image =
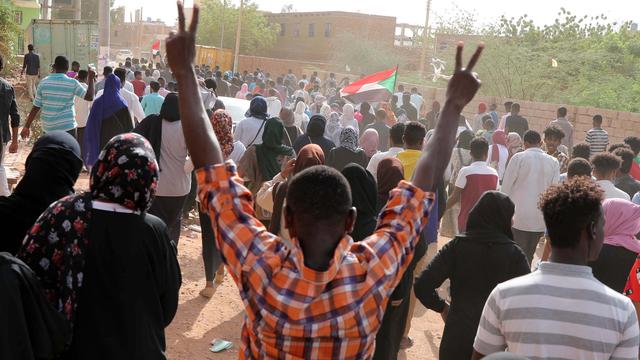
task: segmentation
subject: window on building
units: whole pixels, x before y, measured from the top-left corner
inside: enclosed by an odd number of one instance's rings
[[[331,37],[332,33],[332,24],[330,23],[325,23],[324,36],[327,37]]]
[[[14,20],[17,25],[22,25],[23,21],[23,12],[21,11],[14,11]]]
[[[283,37],[285,36],[286,32],[286,25],[285,23],[281,23],[280,26],[280,36]]]
[[[314,23],[310,23],[308,27],[308,36],[310,37],[314,37],[315,35],[315,25]]]
[[[300,25],[299,23],[295,23],[293,26],[293,36],[296,37],[300,37]]]

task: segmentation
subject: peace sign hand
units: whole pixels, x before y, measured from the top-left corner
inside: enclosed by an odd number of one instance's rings
[[[166,47],[167,59],[173,73],[178,74],[189,70],[194,63],[195,57],[195,42],[197,29],[199,18],[199,7],[194,4],[192,19],[188,30],[186,30],[184,11],[184,7],[181,1],[177,2],[179,24],[178,33],[172,32],[166,40]]]
[[[484,48],[484,44],[480,44],[471,58],[466,68],[462,68],[462,54],[464,45],[461,41],[457,47],[455,71],[453,76],[448,83],[447,94],[447,101],[457,108],[461,110],[472,100],[481,86],[481,82],[477,74],[472,71],[478,60]]]

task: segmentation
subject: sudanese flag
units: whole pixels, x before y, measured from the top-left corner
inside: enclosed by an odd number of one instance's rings
[[[341,96],[352,103],[357,104],[364,102],[375,102],[388,101],[391,96],[392,96],[396,81],[397,73],[397,65],[396,67],[369,75],[357,81],[352,83],[345,87],[340,92]]]

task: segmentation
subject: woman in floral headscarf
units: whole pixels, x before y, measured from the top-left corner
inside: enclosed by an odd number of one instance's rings
[[[215,294],[215,289],[213,284],[214,280],[219,284],[222,283],[224,276],[224,269],[219,251],[215,245],[215,234],[208,214],[201,211],[198,205],[198,210],[201,229],[202,251],[205,273],[205,287],[200,291],[200,295],[206,298],[210,298]],[[233,121],[230,114],[225,109],[218,109],[211,115],[210,119],[214,132],[219,143],[225,160],[232,160],[237,163],[239,162],[246,149],[243,143],[239,141],[235,141],[232,132]]]
[[[326,165],[334,168],[341,172],[347,164],[354,163],[363,167],[367,167],[368,161],[367,156],[363,150],[358,148],[358,137],[355,129],[351,127],[347,127],[342,129],[340,136],[340,146],[335,148],[330,151],[326,161]]]
[[[164,328],[170,324],[177,309],[181,277],[174,244],[169,239],[166,227],[162,221],[146,212],[153,200],[158,180],[158,164],[149,142],[140,135],[129,133],[114,137],[101,152],[92,170],[89,192],[64,198],[51,205],[36,222],[28,234],[18,257],[32,268],[42,285],[47,299],[67,320],[73,334],[66,358],[76,359],[103,358],[129,358],[133,353],[138,358],[164,358],[166,350]]]
[[[328,122],[325,128],[324,138],[325,137],[330,140],[338,147],[340,143],[340,135],[343,128],[340,123],[340,114],[336,112],[331,112],[328,118],[327,117]]]
[[[232,160],[237,163],[239,162],[246,149],[243,143],[239,141],[235,141],[232,133],[233,123],[232,118],[229,112],[223,109],[217,109],[212,115],[210,119],[212,126],[222,150],[225,159]]]
[[[514,132],[510,132],[507,136],[507,146],[509,153],[509,155],[508,162],[515,154],[524,150],[523,145],[523,141],[519,134]]]

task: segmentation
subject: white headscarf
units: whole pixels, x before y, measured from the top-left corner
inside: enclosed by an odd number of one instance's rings
[[[327,103],[323,104],[320,110],[320,114],[325,117],[326,120],[328,121],[332,112],[331,108]]]
[[[336,112],[331,112],[327,120],[324,136],[330,140],[333,141],[336,146],[340,146],[340,135],[343,128],[340,123],[340,115]]]
[[[304,129],[307,126],[304,124],[308,123],[309,119],[307,115],[305,114],[306,106],[304,102],[300,101],[296,105],[294,112],[294,124],[298,127],[304,130]]]
[[[359,126],[357,121],[355,118],[355,111],[353,105],[348,103],[343,106],[343,114],[340,120],[340,123],[343,128],[352,127],[356,132],[359,137]]]

